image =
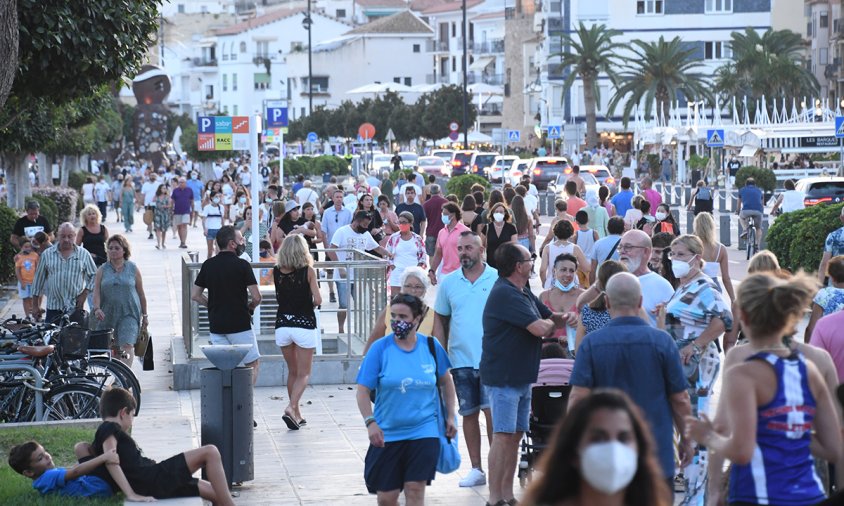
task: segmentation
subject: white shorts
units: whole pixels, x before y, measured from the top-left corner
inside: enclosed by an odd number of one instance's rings
[[[237,333],[221,334],[209,333],[209,340],[211,345],[228,345],[247,344],[252,345],[252,349],[247,354],[239,365],[242,366],[257,361],[260,357],[257,342],[255,335],[251,329]]]
[[[190,213],[186,214],[175,214],[173,217],[173,225],[177,226],[182,225],[188,225],[190,222]]]
[[[280,327],[275,329],[275,337],[276,343],[280,348],[291,344],[295,344],[301,348],[312,349],[317,347],[317,339],[319,339],[319,329],[307,329],[295,327]]]

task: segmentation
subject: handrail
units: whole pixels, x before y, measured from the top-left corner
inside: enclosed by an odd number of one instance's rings
[[[43,412],[43,386],[44,382],[43,377],[39,371],[32,365],[21,363],[8,363],[4,362],[0,364],[0,371],[24,370],[34,375],[35,381],[35,401],[36,421],[42,421],[44,415]],[[26,357],[26,355],[21,354],[20,358]],[[13,358],[18,358],[14,355],[9,356]]]

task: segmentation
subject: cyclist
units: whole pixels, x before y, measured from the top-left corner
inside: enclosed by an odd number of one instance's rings
[[[756,229],[756,250],[759,251],[761,244],[761,226],[764,207],[762,191],[756,185],[753,177],[747,179],[744,187],[739,190],[738,197],[737,214],[739,215],[743,231],[740,236],[743,238],[747,236],[748,220],[752,219]]]

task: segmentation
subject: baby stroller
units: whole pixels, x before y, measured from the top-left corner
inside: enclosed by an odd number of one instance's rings
[[[565,415],[571,387],[569,384],[559,385],[544,385],[536,384],[532,388],[531,411],[529,429],[522,439],[518,475],[520,486],[524,488],[531,479],[534,467],[545,447],[549,444],[551,436],[556,425]]]

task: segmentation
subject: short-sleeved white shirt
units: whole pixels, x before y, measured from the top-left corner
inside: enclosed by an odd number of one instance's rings
[[[640,282],[643,300],[642,305],[649,318],[651,325],[656,327],[656,315],[652,312],[658,304],[669,302],[675,291],[671,284],[665,278],[654,272],[650,272],[638,277]]]
[[[356,249],[362,251],[367,251],[377,248],[379,245],[368,231],[361,233],[355,232],[350,225],[346,225],[339,228],[334,234],[330,242],[332,248],[337,248]],[[353,259],[353,253],[346,251],[336,251],[338,261],[344,261]],[[334,279],[341,279],[339,269],[334,269]],[[349,281],[353,279],[352,269],[349,269],[348,276]]]

